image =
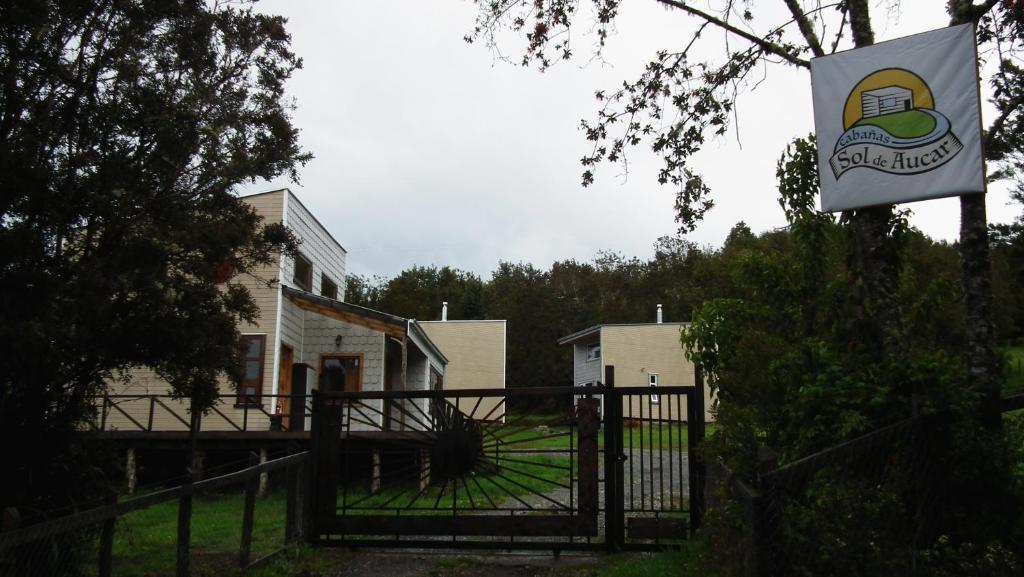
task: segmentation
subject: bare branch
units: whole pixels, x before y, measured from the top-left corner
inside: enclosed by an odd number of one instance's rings
[[[1008,102],[1002,113],[993,122],[990,126],[985,135],[984,146],[986,150],[991,148],[996,138],[998,138],[1003,130],[1007,119],[1016,111],[1024,105],[1024,94],[1019,94]]]
[[[702,19],[729,32],[741,37],[758,46],[766,52],[779,56],[791,64],[809,69],[809,62],[796,56],[793,52],[779,45],[740,29],[717,17],[690,6],[680,0],[656,0],[660,3],[677,8]]]

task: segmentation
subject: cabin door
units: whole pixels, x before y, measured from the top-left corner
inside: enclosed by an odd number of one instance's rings
[[[282,344],[279,371],[279,381],[277,405],[275,411],[282,416],[282,424],[283,430],[290,431],[290,417],[292,400],[290,396],[292,393],[292,366],[294,361],[293,348]]]

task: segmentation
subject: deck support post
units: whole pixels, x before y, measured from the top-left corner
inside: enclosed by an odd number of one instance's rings
[[[265,471],[259,474],[258,488],[257,495],[261,497],[265,496],[267,494],[269,482],[269,473]],[[260,448],[259,453],[259,465],[267,462],[267,452],[266,448]]]
[[[125,471],[126,475],[126,490],[127,494],[134,494],[137,486],[137,474],[136,451],[135,447],[129,447],[126,451]]]
[[[381,488],[381,455],[380,450],[376,449],[372,453],[372,468],[370,490],[371,494],[375,494],[379,492]]]
[[[430,470],[431,465],[430,452],[428,449],[420,449],[420,464],[419,487],[420,491],[425,490],[430,483],[431,479]]]

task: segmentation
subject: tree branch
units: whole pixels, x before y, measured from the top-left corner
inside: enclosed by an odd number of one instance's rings
[[[848,11],[850,19],[850,26],[854,41],[855,47],[862,47],[874,44],[874,38],[871,23],[868,0],[849,0],[848,5]]]
[[[778,56],[790,63],[800,67],[809,68],[809,62],[798,57],[783,47],[738,28],[719,18],[690,6],[679,0],[657,0],[658,2],[684,11],[745,39],[760,47],[767,52]]]
[[[995,119],[986,132],[984,142],[984,146],[985,150],[989,150],[995,140],[1002,131],[1009,116],[1024,104],[1024,94],[1019,94],[1009,101],[1007,106],[1003,110],[1001,114]]]
[[[816,56],[823,56],[824,54],[821,44],[815,32],[811,23],[806,14],[796,0],[785,0],[785,2],[813,54]]]

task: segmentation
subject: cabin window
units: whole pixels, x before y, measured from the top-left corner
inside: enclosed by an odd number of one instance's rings
[[[238,390],[236,404],[238,406],[260,406],[263,386],[263,375],[266,335],[242,335],[243,357],[243,378]]]
[[[601,353],[601,347],[599,343],[596,343],[587,345],[586,354],[586,361],[592,361],[600,359]]]
[[[659,404],[659,396],[656,392],[658,384],[658,374],[652,372],[649,376],[649,385],[652,391],[650,398],[652,404]]]
[[[296,286],[306,291],[311,291],[312,283],[312,263],[300,253],[296,253],[293,280]]]
[[[320,294],[325,297],[336,300],[338,296],[338,286],[325,274],[321,274],[321,290]]]

